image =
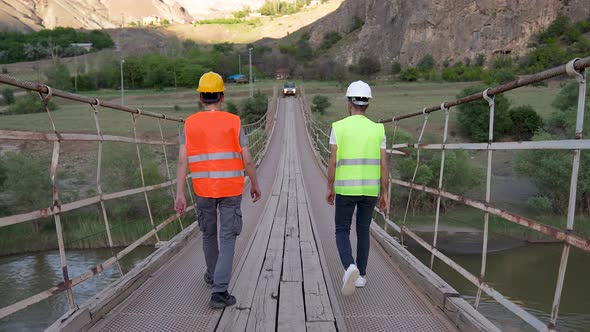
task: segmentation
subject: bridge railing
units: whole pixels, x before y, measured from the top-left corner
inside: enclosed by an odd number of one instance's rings
[[[430,266],[432,270],[435,256],[478,288],[474,306],[478,308],[482,294],[485,293],[538,331],[556,330],[556,325],[570,250],[571,246],[587,253],[590,252],[590,239],[577,235],[574,229],[574,222],[581,151],[590,149],[590,140],[584,139],[582,133],[585,110],[586,84],[585,71],[590,65],[590,58],[575,59],[564,65],[533,75],[528,76],[457,100],[447,102],[412,113],[395,116],[380,123],[394,123],[394,141],[401,121],[417,117],[424,117],[418,139],[415,143],[392,144],[388,154],[407,154],[397,149],[408,149],[416,151],[416,164],[411,181],[404,181],[393,177],[394,169],[390,172],[390,184],[410,189],[404,213],[395,219],[401,219],[401,223],[394,222],[390,209],[391,205],[391,185],[389,194],[390,202],[388,211],[375,211],[385,220],[383,228],[387,231],[389,227],[399,234],[402,244],[405,236],[411,238],[430,253]],[[490,286],[486,279],[490,215],[496,216],[506,221],[532,230],[563,243],[563,247],[549,322],[545,323]],[[566,230],[562,230],[502,209],[490,202],[493,150],[551,150],[572,151],[573,157]],[[575,138],[568,140],[555,140],[512,142],[494,142],[494,126],[495,96],[502,93],[557,77],[566,75],[578,82],[579,91],[578,95]],[[444,198],[484,212],[483,229],[483,242],[480,272],[477,276],[437,249],[441,211],[441,201]],[[449,192],[444,190],[443,182],[445,167],[445,154],[448,150],[487,151],[487,156],[485,201],[480,201]],[[489,143],[448,143],[449,123],[449,114],[452,107],[484,99],[489,105]],[[433,195],[436,199],[433,238],[431,243],[424,239],[406,225],[413,190]],[[308,104],[304,109],[308,133],[322,163],[326,166],[330,156],[329,137],[330,126],[315,119]],[[441,156],[437,188],[432,188],[415,182],[420,163],[420,152],[425,150],[440,151]],[[430,114],[438,111],[444,112],[444,123],[442,144],[422,144]]]
[[[184,229],[182,217],[175,213],[157,222],[147,193],[166,188],[169,196],[167,205],[170,210],[174,210],[176,180],[172,175],[167,148],[175,148],[173,153],[177,153],[179,143],[178,138],[185,121],[181,118],[147,111],[59,90],[37,83],[19,80],[7,75],[0,75],[0,83],[9,85],[37,93],[44,106],[52,132],[25,131],[0,129],[0,140],[27,142],[49,142],[53,144],[49,168],[53,195],[50,206],[41,209],[19,214],[0,217],[0,228],[34,221],[53,216],[56,231],[63,281],[44,291],[0,309],[0,319],[65,291],[68,305],[71,310],[76,307],[72,288],[77,285],[112,267],[116,267],[121,274],[124,274],[119,261],[139,246],[145,245],[148,240],[155,239],[156,243],[160,242],[160,232],[167,226],[177,220],[180,230]],[[68,269],[61,216],[65,213],[90,207],[99,205],[99,217],[104,223],[104,229],[112,255],[109,259],[79,275],[71,277]],[[60,183],[58,178],[62,145],[68,142],[97,142],[98,148],[96,163],[95,196],[66,203],[60,199]],[[112,227],[109,210],[105,203],[116,200],[120,202],[134,195],[143,195],[151,230],[121,250],[115,247],[111,233]],[[133,188],[115,192],[103,192],[103,144],[112,142],[134,145],[141,182],[141,187]],[[50,102],[54,97],[87,105],[96,129],[96,134],[59,131],[50,108]],[[273,130],[278,92],[275,88],[268,110],[260,120],[243,126],[249,141],[250,150],[257,164],[261,161],[268,145],[270,134]],[[146,160],[142,158],[141,146],[161,147],[167,181],[147,186],[144,171]],[[100,124],[102,109],[128,113],[133,135],[132,137],[106,134]],[[138,135],[138,122],[140,118],[155,122],[153,130],[160,135],[154,138],[148,138]],[[167,139],[163,129],[163,123],[177,126],[177,133],[172,133],[172,139]],[[191,200],[186,212],[195,210],[196,206],[192,195],[188,195]],[[193,188],[188,177],[187,176],[187,188]],[[131,160],[119,160],[121,164]]]

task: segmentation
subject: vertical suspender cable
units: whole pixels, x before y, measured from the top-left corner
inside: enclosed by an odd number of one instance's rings
[[[583,128],[585,108],[586,86],[586,69],[581,73],[576,70],[574,64],[580,59],[574,59],[566,64],[566,71],[568,75],[575,78],[579,85],[575,139],[582,139],[583,135]],[[555,330],[558,313],[568,260],[570,248],[570,244],[564,243],[559,269],[557,282],[548,329]],[[570,190],[566,231],[573,231],[576,203],[578,177],[579,173],[581,154],[581,150],[574,150]]]

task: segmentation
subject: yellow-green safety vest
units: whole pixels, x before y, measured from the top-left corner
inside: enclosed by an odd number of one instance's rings
[[[385,134],[383,123],[382,125],[374,122],[362,115],[353,115],[332,124],[336,140],[337,145],[335,185],[335,193],[347,196],[372,196],[376,197],[379,195],[381,168],[380,170],[381,144]]]

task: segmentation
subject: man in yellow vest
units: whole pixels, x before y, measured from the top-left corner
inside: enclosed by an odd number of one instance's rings
[[[327,203],[335,206],[335,227],[336,243],[344,270],[342,294],[346,296],[352,295],[355,289],[365,287],[367,283],[366,270],[369,253],[370,239],[370,225],[372,218],[372,212],[378,202],[380,209],[384,210],[388,203],[388,172],[384,126],[368,119],[365,114],[372,96],[371,89],[367,83],[358,80],[349,86],[346,94],[349,117],[333,123],[330,139],[331,155],[328,167],[328,184]],[[352,250],[350,240],[350,232],[353,214],[356,207],[356,214],[357,252],[356,263],[352,255]]]
[[[224,99],[224,82],[220,75],[210,72],[201,76],[197,90],[200,94],[200,100],[205,106],[205,111],[196,113],[186,119],[183,133],[180,138],[179,161],[177,171],[176,211],[181,215],[185,213],[187,204],[185,196],[185,182],[188,165],[196,199],[198,225],[203,234],[203,247],[207,268],[204,278],[207,285],[212,288],[212,295],[209,304],[212,308],[220,309],[237,303],[235,297],[226,292],[231,277],[236,237],[240,234],[242,227],[242,214],[240,209],[244,184],[244,169],[250,178],[251,184],[250,194],[255,203],[262,197],[258,184],[255,166],[247,145],[247,139],[238,116],[220,110]],[[219,242],[218,244],[217,218],[219,210]]]

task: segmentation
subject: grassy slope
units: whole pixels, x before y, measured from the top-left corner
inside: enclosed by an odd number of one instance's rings
[[[201,43],[217,43],[221,42],[244,43],[250,43],[265,38],[282,38],[312,23],[334,11],[339,7],[343,0],[332,0],[332,1],[314,8],[307,9],[301,12],[286,16],[273,18],[269,17],[261,17],[260,24],[253,26],[246,23],[231,25],[199,25],[195,26],[189,25],[172,25],[166,29],[172,32],[182,38],[191,39]]]

